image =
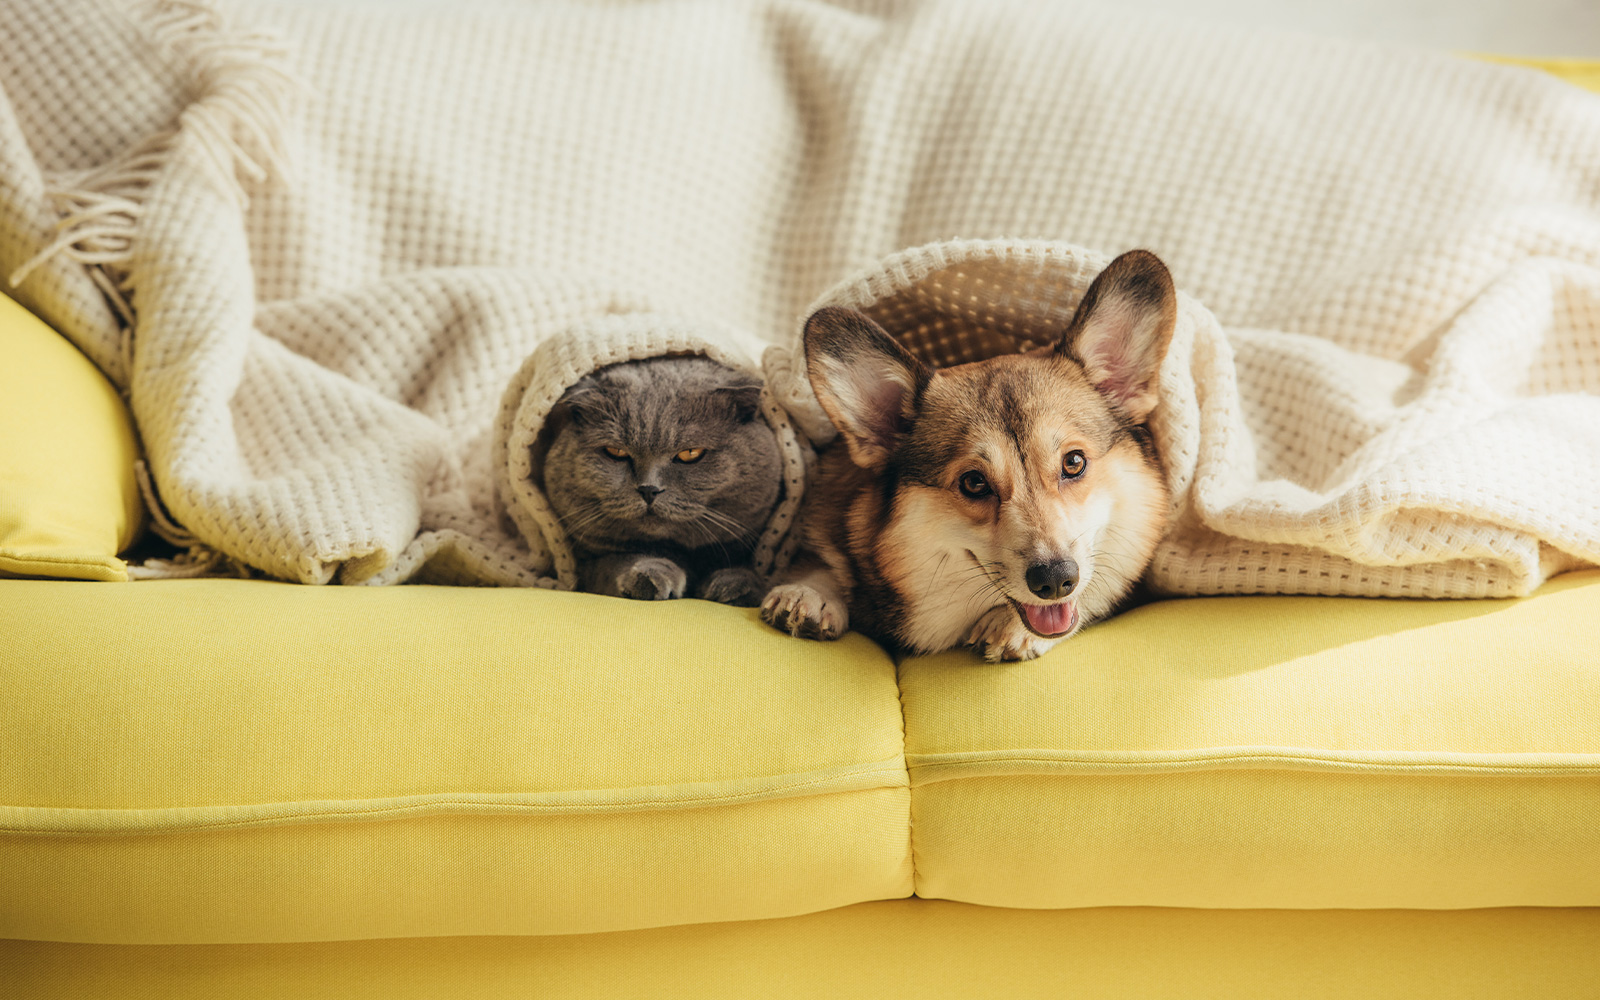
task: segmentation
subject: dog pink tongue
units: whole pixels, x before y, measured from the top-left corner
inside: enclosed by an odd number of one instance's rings
[[[1022,605],[1029,624],[1034,630],[1044,636],[1051,637],[1065,633],[1071,629],[1076,619],[1075,605],[1071,602],[1045,606]]]

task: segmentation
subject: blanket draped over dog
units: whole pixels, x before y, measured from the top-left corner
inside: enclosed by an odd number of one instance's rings
[[[984,0],[688,0],[413,10],[0,0],[0,271],[15,297],[63,330],[130,396],[163,533],[193,549],[167,573],[240,566],[303,582],[443,581],[572,586],[571,555],[538,489],[539,428],[560,390],[594,367],[629,358],[697,350],[769,377],[766,413],[785,445],[787,492],[756,556],[763,568],[786,557],[807,448],[832,434],[806,385],[796,337],[809,306],[832,302],[866,309],[929,361],[946,364],[1051,341],[1109,255],[1138,245],[1158,252],[1185,293],[1153,425],[1175,497],[1150,580],[1163,592],[1469,596],[1525,594],[1553,572],[1600,557],[1600,98],[1534,72],[1368,44],[1122,18],[1060,5]]]

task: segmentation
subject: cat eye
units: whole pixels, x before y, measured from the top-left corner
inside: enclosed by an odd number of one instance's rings
[[[992,488],[982,473],[975,470],[971,470],[962,474],[958,481],[959,488],[963,495],[971,499],[980,499],[993,494]]]
[[[605,454],[611,458],[619,461],[629,458],[629,453],[624,449],[612,446],[605,446],[600,450]]]
[[[1066,479],[1075,479],[1081,477],[1087,468],[1087,458],[1083,451],[1074,449],[1064,456],[1062,464],[1062,476]]]
[[[687,464],[695,462],[701,459],[706,452],[706,448],[691,448],[680,451],[676,454],[674,460],[681,463]]]

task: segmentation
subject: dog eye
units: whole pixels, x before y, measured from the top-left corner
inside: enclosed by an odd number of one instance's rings
[[[1070,479],[1076,479],[1083,475],[1087,467],[1087,459],[1082,450],[1074,450],[1067,453],[1063,458],[1062,469],[1063,478]]]
[[[628,458],[629,454],[625,449],[612,446],[605,446],[600,450],[605,454],[614,460],[620,461]]]
[[[692,463],[698,461],[706,452],[706,448],[690,448],[678,452],[675,456],[675,461],[686,464]]]
[[[978,499],[991,495],[993,491],[990,485],[982,473],[974,470],[962,474],[958,481],[958,485],[962,493],[969,498]]]

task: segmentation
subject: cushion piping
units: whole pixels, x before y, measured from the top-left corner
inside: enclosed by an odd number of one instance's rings
[[[21,551],[8,547],[0,547],[0,573],[57,578],[81,579],[99,582],[126,582],[128,578],[125,561],[114,556],[87,553],[66,555]],[[62,570],[68,571],[71,576],[63,576]]]
[[[1282,770],[1400,774],[1521,775],[1600,775],[1600,754],[1574,753],[1465,753],[1414,751],[1346,751],[1270,746],[1232,746],[1166,751],[1012,750],[906,754],[912,788],[949,780],[1012,776],[1152,774],[1225,770]]]
[[[318,800],[249,804],[139,809],[78,808],[35,806],[0,806],[0,834],[40,836],[141,835],[310,824],[391,820],[443,815],[561,815],[606,814],[683,810],[858,791],[907,787],[909,780],[900,757],[888,760],[792,774],[702,782],[620,788],[501,793],[441,793],[368,799]]]

